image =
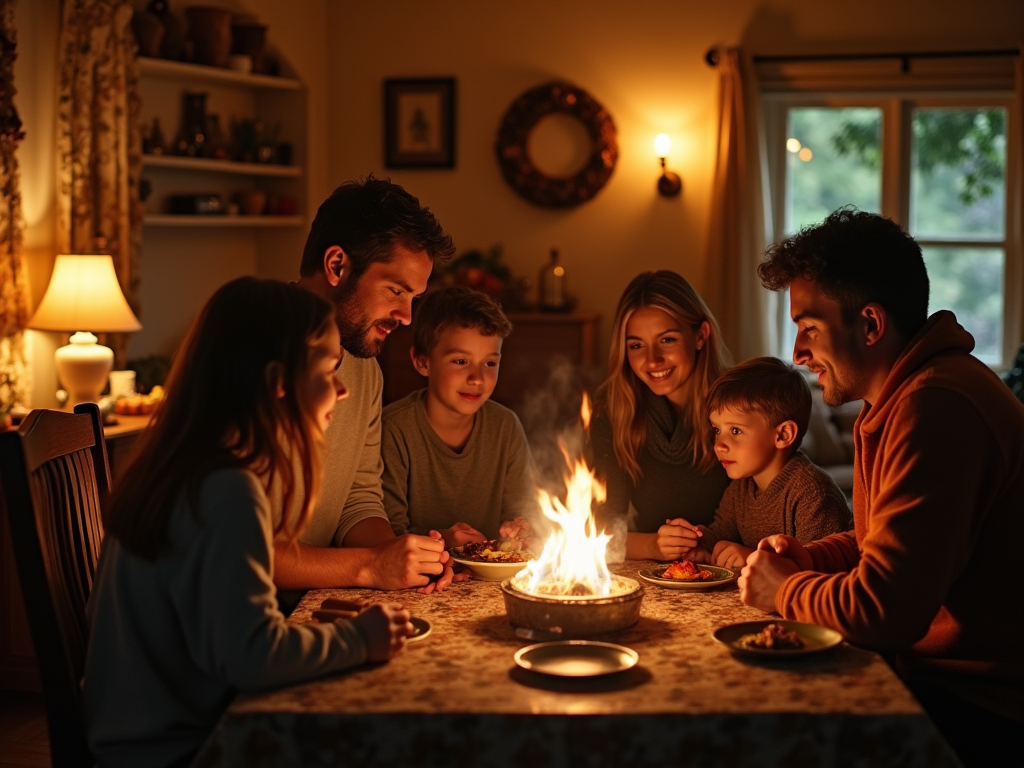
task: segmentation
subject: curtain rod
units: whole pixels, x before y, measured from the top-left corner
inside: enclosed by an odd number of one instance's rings
[[[936,51],[848,54],[773,55],[752,57],[755,64],[762,63],[868,60],[889,59],[900,59],[902,63],[901,70],[908,73],[910,66],[910,60],[916,58],[954,58],[977,57],[1016,56],[1021,52],[1017,49],[995,49],[987,50]],[[705,60],[709,66],[714,67],[718,65],[718,48],[712,46],[705,55]]]

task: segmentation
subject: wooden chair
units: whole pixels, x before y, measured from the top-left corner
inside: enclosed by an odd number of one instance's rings
[[[87,637],[86,604],[92,587],[102,539],[101,503],[110,489],[110,476],[99,408],[91,403],[76,406],[74,414],[48,410],[32,410],[18,430],[0,434],[0,484],[9,522],[17,567],[33,642],[38,658],[46,705],[51,757],[54,768],[92,766],[83,722],[80,683],[83,675]]]

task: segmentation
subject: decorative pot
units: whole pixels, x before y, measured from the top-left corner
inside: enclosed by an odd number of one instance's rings
[[[238,55],[248,55],[252,61],[252,71],[256,73],[264,73],[264,55],[267,26],[251,23],[234,23],[232,27],[232,46],[231,53]]]
[[[239,204],[242,213],[246,215],[258,216],[263,214],[267,204],[267,193],[262,191],[251,190],[239,193]]]
[[[231,47],[231,12],[225,9],[211,6],[193,6],[185,9],[188,25],[188,36],[192,46],[192,58],[195,63],[222,68],[227,68]]]
[[[147,57],[159,57],[161,45],[165,32],[164,25],[156,15],[147,11],[136,11],[132,18],[132,27],[137,42],[139,55]]]
[[[207,147],[207,124],[206,105],[207,93],[198,93],[184,92],[183,97],[183,118],[181,132],[176,145],[176,154],[194,157],[203,157]]]

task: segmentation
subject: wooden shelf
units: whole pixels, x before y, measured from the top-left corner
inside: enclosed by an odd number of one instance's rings
[[[299,215],[287,216],[210,215],[147,214],[144,219],[144,226],[184,228],[206,227],[211,228],[245,228],[250,227],[257,228],[302,226],[305,222],[304,217]]]
[[[286,177],[296,177],[302,175],[302,168],[298,166],[263,163],[249,163],[203,158],[198,158],[170,155],[157,155],[145,154],[142,159],[143,167],[152,167],[257,176]]]
[[[297,79],[256,74],[247,74],[228,69],[140,56],[138,59],[141,75],[148,76],[181,79],[189,79],[213,81],[253,88],[289,90],[300,90],[301,82]]]

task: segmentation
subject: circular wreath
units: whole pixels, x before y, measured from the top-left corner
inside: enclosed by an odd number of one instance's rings
[[[505,179],[514,190],[530,202],[547,207],[573,207],[589,200],[606,184],[614,169],[618,154],[615,125],[608,111],[586,91],[568,83],[555,81],[532,89],[519,96],[508,109],[499,129],[496,145],[498,161]],[[542,118],[552,113],[564,113],[579,119],[585,127],[592,142],[590,155],[582,170],[568,178],[552,178],[538,171],[529,155],[527,144],[531,132]]]

